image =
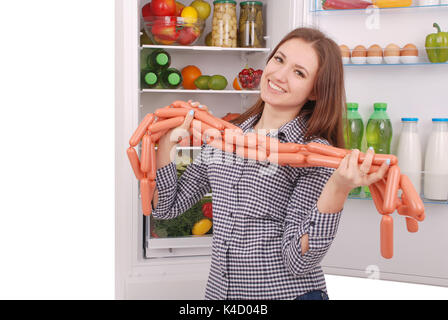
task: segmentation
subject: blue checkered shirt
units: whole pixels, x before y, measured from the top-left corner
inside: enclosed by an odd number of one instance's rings
[[[211,190],[213,203],[213,233],[211,265],[204,299],[218,299],[222,300],[239,299],[291,299],[313,290],[322,290],[327,293],[324,275],[320,263],[329,249],[335,237],[342,211],[330,214],[318,212],[317,201],[324,186],[334,170],[326,167],[300,168],[276,165],[267,161],[262,162],[243,158],[203,144],[200,153],[187,168],[178,180],[174,161],[157,170],[156,184],[159,194],[157,207],[152,213],[155,219],[170,219],[178,216],[190,208]],[[328,140],[317,138],[307,141],[303,139],[306,128],[306,118],[299,116],[267,135],[273,137],[277,137],[281,142],[306,143],[313,141],[328,144]],[[239,125],[245,133],[252,131],[261,114],[256,114]],[[309,234],[309,249],[302,257],[300,239],[305,234]]]

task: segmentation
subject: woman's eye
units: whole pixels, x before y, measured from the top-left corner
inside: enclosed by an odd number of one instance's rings
[[[279,62],[282,62],[283,61],[282,58],[277,56],[276,58],[275,56],[275,60]]]
[[[304,78],[304,75],[301,71],[297,70],[296,69],[296,74],[297,74],[302,77]]]

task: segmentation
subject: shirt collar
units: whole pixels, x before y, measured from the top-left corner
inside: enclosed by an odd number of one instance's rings
[[[298,115],[297,117],[281,126],[277,131],[273,131],[273,133],[268,133],[269,136],[274,137],[278,136],[279,140],[284,140],[284,142],[304,143],[304,136],[306,132],[307,126],[307,118],[303,115]],[[246,133],[252,131],[255,124],[261,117],[261,112],[254,115],[245,120],[240,126],[245,134]]]

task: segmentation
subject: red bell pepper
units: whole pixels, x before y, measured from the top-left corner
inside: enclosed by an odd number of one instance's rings
[[[363,9],[373,4],[371,2],[362,0],[322,0],[322,8],[327,10],[328,9]]]

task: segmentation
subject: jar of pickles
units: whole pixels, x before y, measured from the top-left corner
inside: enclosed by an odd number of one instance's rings
[[[263,22],[263,12],[262,14],[263,3],[259,1],[245,1],[240,3],[240,8],[239,31],[238,42],[240,47],[244,47],[259,48],[264,47]]]
[[[213,2],[214,6],[213,18],[212,23],[212,46],[231,47],[237,47],[237,21],[236,6],[236,2],[232,0],[218,0]]]

